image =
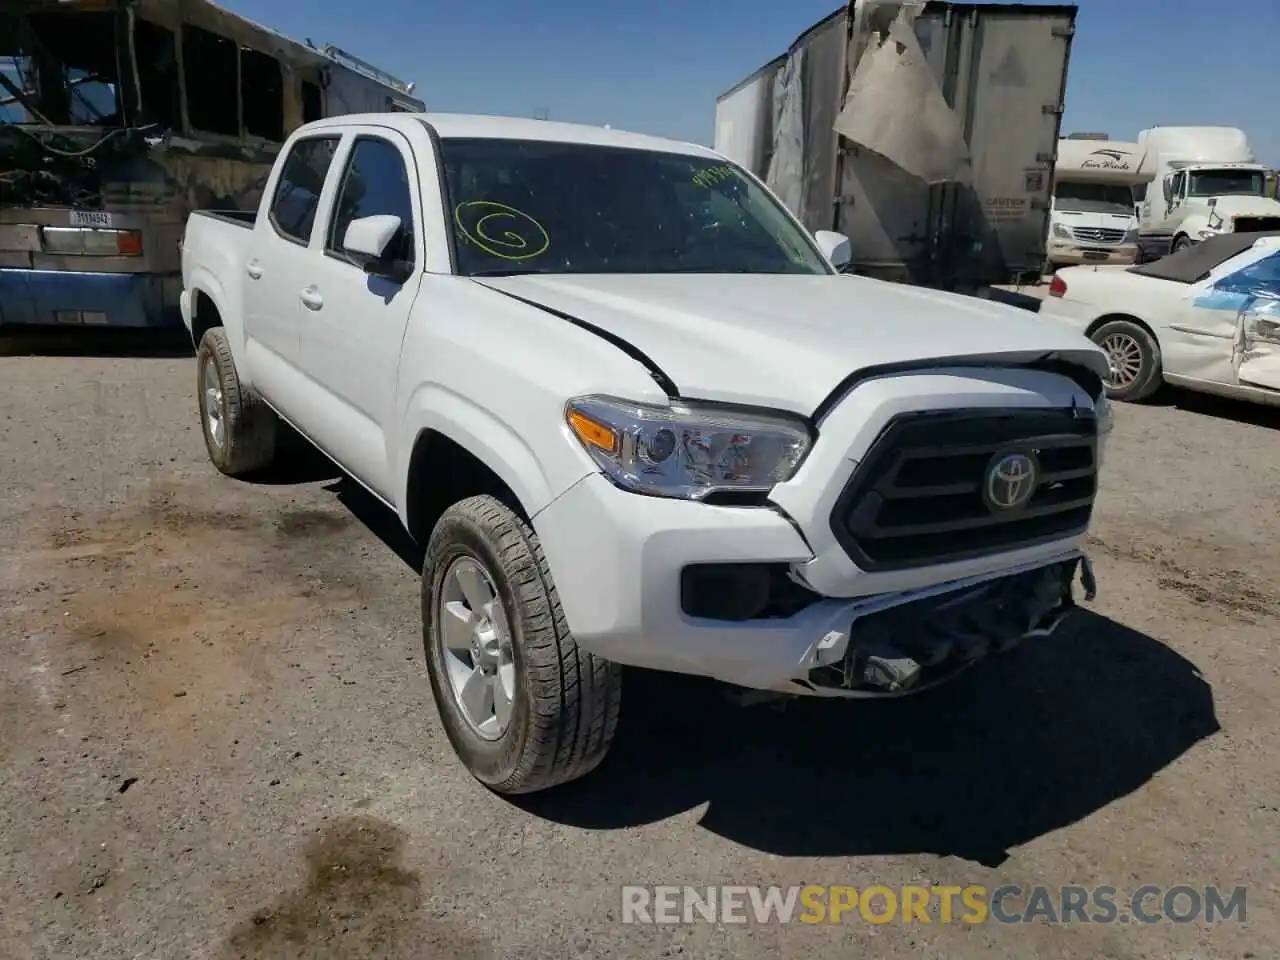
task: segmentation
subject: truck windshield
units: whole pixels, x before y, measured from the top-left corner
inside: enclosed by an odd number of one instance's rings
[[[1132,216],[1133,212],[1133,196],[1130,188],[1122,185],[1096,183],[1060,182],[1054,186],[1054,206],[1056,210],[1071,212],[1109,213]]]
[[[1217,170],[1197,170],[1191,172],[1188,195],[1194,197],[1213,197],[1233,195],[1252,196],[1265,196],[1265,177],[1262,171],[1228,169]]]
[[[775,200],[735,166],[713,158],[645,150],[529,140],[455,138],[440,142],[447,189],[446,205],[455,236],[458,271],[464,275],[536,273],[742,273],[826,275],[832,272],[804,231],[798,229]]]

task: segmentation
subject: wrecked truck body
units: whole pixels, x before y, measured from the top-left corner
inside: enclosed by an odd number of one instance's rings
[[[761,177],[810,230],[832,230],[850,237],[853,273],[963,291],[1040,275],[1045,259],[1051,187],[1076,10],[1075,5],[925,2],[918,0],[854,0],[798,37],[787,53],[773,60],[717,99],[715,149]]]
[[[409,86],[334,47],[319,48],[296,42],[202,0],[19,0],[0,9],[0,324],[90,324],[160,326],[179,323],[180,244],[187,215],[196,208],[254,209],[280,144],[301,124],[326,116],[371,111],[424,109]]]

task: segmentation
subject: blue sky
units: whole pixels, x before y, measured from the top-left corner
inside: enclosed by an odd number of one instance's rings
[[[654,0],[641,4],[591,0],[444,2],[439,0],[219,0],[224,6],[294,37],[334,43],[416,84],[429,109],[529,116],[544,110],[554,119],[599,123],[709,144],[712,135],[715,97],[788,47],[799,33],[837,8],[839,0],[740,0],[715,3]],[[1073,47],[1064,131],[1105,131],[1116,139],[1132,139],[1141,128],[1158,124],[1220,124],[1245,129],[1260,160],[1280,168],[1280,58],[1273,52],[1280,37],[1280,0],[1079,0],[1078,32]]]
[[[485,0],[463,4],[455,0],[220,0],[225,6],[295,37],[334,43],[416,84],[429,109],[529,116],[546,109],[552,118],[594,123],[710,143],[716,96],[788,47],[799,33],[840,6],[838,0],[741,0],[706,3],[666,0],[624,4],[608,0]],[[1261,161],[1280,167],[1280,56],[1280,0],[1079,0],[1078,31],[1073,48],[1064,131],[1107,131],[1114,139],[1131,139],[1144,127],[1159,124],[1221,124],[1245,129]]]

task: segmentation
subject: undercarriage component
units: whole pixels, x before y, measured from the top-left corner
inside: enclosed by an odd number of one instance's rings
[[[1006,652],[1025,639],[1051,635],[1074,608],[1073,585],[1078,571],[1086,598],[1092,600],[1097,589],[1088,562],[1083,556],[1002,578],[956,592],[927,597],[855,619],[849,628],[847,644],[839,660],[811,669],[807,680],[815,687],[897,695],[933,685],[957,673],[988,654]]]

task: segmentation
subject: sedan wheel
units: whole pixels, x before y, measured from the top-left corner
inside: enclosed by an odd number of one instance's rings
[[[1130,388],[1138,379],[1142,371],[1142,347],[1132,335],[1124,332],[1110,334],[1098,344],[1108,355],[1111,371],[1106,381],[1108,388],[1119,391]]]
[[[1143,400],[1155,393],[1163,383],[1161,357],[1158,343],[1148,329],[1132,320],[1118,318],[1104,323],[1091,333],[1091,338],[1107,355],[1110,369],[1105,381],[1106,392],[1111,399],[1131,402]]]

